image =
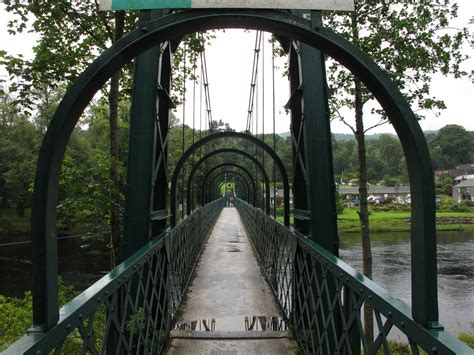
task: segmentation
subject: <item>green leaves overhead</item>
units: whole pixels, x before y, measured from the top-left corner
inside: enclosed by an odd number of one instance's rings
[[[326,13],[325,24],[359,47],[386,70],[421,118],[424,116],[420,111],[429,110],[436,113],[445,107],[444,101],[431,95],[430,88],[432,75],[438,73],[460,77],[468,75],[460,66],[467,57],[461,46],[468,43],[469,35],[467,28],[456,29],[449,27],[450,19],[457,17],[458,5],[449,0],[435,1],[405,2],[401,3],[370,0],[355,0],[356,10],[352,13]],[[342,107],[354,107],[354,88],[352,74],[335,62],[329,64],[329,82],[333,108],[335,113]],[[363,104],[374,98],[371,94],[363,87]],[[378,110],[373,110],[384,118],[384,114]]]
[[[89,64],[94,60],[96,56],[110,46],[114,39],[115,34],[114,21],[114,12],[99,12],[97,2],[60,0],[28,3],[20,2],[13,2],[5,8],[16,17],[8,23],[9,33],[14,34],[24,32],[28,27],[28,22],[32,22],[31,32],[39,33],[40,37],[36,45],[33,49],[35,56],[33,60],[27,60],[20,56],[12,56],[5,53],[0,53],[1,64],[5,64],[12,81],[10,91],[16,92],[21,99],[22,107],[30,110],[35,108],[37,96],[36,90],[45,86],[55,88],[61,85],[69,86],[85,68]],[[126,33],[134,27],[136,20],[136,12],[127,12],[125,19],[125,27]],[[129,74],[124,80],[130,80]]]

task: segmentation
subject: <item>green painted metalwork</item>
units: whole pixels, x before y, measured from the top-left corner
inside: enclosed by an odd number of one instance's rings
[[[172,322],[185,291],[201,251],[225,203],[225,199],[219,199],[194,212],[175,227],[149,242],[109,273],[62,308],[59,322],[47,332],[27,334],[6,350],[4,354],[47,354],[51,352],[75,354],[105,354],[107,339],[111,333],[116,333],[118,337],[115,342],[114,353],[154,354],[161,353],[167,339]]]
[[[164,43],[151,49],[136,58],[130,125],[130,133],[125,206],[124,221],[123,254],[125,259],[143,246],[152,236],[150,214],[152,200],[155,145],[157,132],[155,129],[159,105],[164,105],[169,109],[168,103],[158,99],[159,77],[161,67],[162,55],[169,43]],[[163,15],[159,11],[140,12],[140,21],[148,21]],[[165,68],[165,72],[170,73],[170,68]]]
[[[382,350],[384,354],[393,354],[387,338],[393,333],[404,334],[413,354],[420,354],[422,350],[429,354],[470,354],[473,350],[446,331],[425,328],[412,318],[410,307],[336,257],[314,241],[288,229],[258,209],[237,198],[236,206],[263,269],[282,308],[292,327],[303,353],[308,354],[353,354],[354,344],[362,350],[364,354],[375,354]],[[365,302],[370,302],[374,308],[376,323],[375,339],[374,344],[368,344],[363,336],[353,341],[354,329],[363,335],[363,323],[359,312]],[[334,284],[335,288],[331,289],[330,284]],[[342,333],[338,328],[342,325]]]
[[[216,177],[221,176],[224,174],[228,174],[231,176],[239,178],[241,184],[245,185],[247,189],[247,195],[245,201],[251,203],[255,206],[254,202],[250,198],[251,194],[254,190],[249,189],[252,183],[252,188],[256,187],[253,180],[248,181],[243,174],[238,171],[232,170],[226,170],[219,173],[212,179],[213,182]],[[201,190],[201,206],[205,205],[204,199],[207,179],[210,175],[209,172],[203,179]],[[218,169],[224,167],[228,167],[230,166],[224,163],[217,166],[217,170]],[[213,183],[211,182],[209,185],[209,201],[211,195],[210,191]],[[214,167],[211,173],[216,170]]]
[[[335,199],[335,189],[333,169],[329,110],[328,106],[326,74],[324,54],[320,51],[303,43],[299,43],[298,62],[298,71],[300,75],[302,120],[305,155],[305,168],[308,179],[308,184],[306,184],[308,208],[310,215],[309,226],[311,239],[338,257],[339,247],[337,228],[337,215]],[[312,12],[312,23],[313,27],[322,26],[321,12]]]
[[[283,181],[284,197],[284,221],[285,225],[289,226],[289,184],[287,172],[281,160],[271,147],[266,144],[256,137],[246,133],[229,131],[227,132],[222,132],[209,135],[201,139],[192,145],[185,151],[176,165],[171,181],[171,186],[170,209],[171,213],[170,220],[170,225],[172,226],[176,224],[176,190],[179,174],[186,161],[196,150],[212,141],[219,139],[232,138],[239,138],[250,142],[261,148],[272,158],[278,167]]]
[[[248,182],[244,179],[242,175],[235,171],[226,171],[222,173],[226,176],[233,180],[235,187],[236,196],[247,202],[248,202],[250,194],[249,195],[250,187],[250,186]],[[245,190],[242,188],[245,187]]]
[[[202,180],[201,191],[201,206],[203,206],[206,202],[205,197],[206,187],[206,183],[208,178],[215,170],[220,168],[224,166],[235,167],[241,170],[245,173],[249,180],[252,185],[253,192],[252,199],[253,204],[255,207],[256,199],[256,185],[250,173],[247,169],[240,165],[232,163],[222,163],[210,169],[204,176]],[[208,194],[209,198],[210,198],[210,193]],[[250,194],[248,197],[250,201]]]
[[[214,199],[219,197],[219,194],[217,194],[213,196],[212,193],[212,186],[216,186],[213,184],[215,183],[217,179],[222,178],[222,176],[226,177],[226,176],[230,178],[231,177],[235,178],[235,177],[239,178],[239,176],[237,172],[233,171],[226,171],[219,173],[213,177],[209,185],[209,190],[211,199]],[[220,182],[217,190],[219,193],[220,189],[220,186],[222,182]],[[242,198],[244,201],[246,200],[243,198]],[[240,177],[243,177],[241,174]],[[248,182],[247,185],[249,187]],[[246,202],[250,202],[248,201],[246,201]]]
[[[192,201],[191,203],[192,193],[192,184],[194,175],[201,165],[214,156],[225,153],[232,153],[246,158],[250,160],[260,171],[264,179],[266,188],[265,205],[264,207],[268,214],[270,211],[270,181],[268,175],[265,170],[264,165],[258,161],[255,157],[248,153],[242,150],[234,148],[222,148],[210,152],[201,158],[192,168],[187,180],[187,214],[189,215],[191,213]],[[171,189],[173,189],[173,179],[172,181]],[[173,207],[170,212],[173,213]],[[289,210],[289,205],[287,207]]]
[[[329,29],[319,26],[314,27],[310,21],[282,11],[245,9],[215,10],[192,10],[179,12],[145,23],[117,42],[102,54],[83,72],[69,89],[54,114],[42,145],[35,178],[32,213],[33,281],[34,330],[43,331],[54,327],[59,317],[57,297],[57,270],[56,211],[60,170],[67,144],[77,121],[92,98],[113,74],[137,56],[160,43],[179,38],[188,33],[220,28],[245,28],[279,33],[312,46],[331,56],[345,66],[361,80],[381,104],[399,137],[405,153],[410,180],[412,199],[411,251],[412,257],[412,309],[414,318],[421,324],[435,329],[438,325],[435,211],[433,172],[426,142],[416,118],[406,101],[385,72],[360,50]],[[290,218],[285,213],[285,222]]]

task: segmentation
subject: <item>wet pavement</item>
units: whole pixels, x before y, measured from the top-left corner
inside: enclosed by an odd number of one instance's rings
[[[168,354],[290,354],[297,353],[296,343],[292,341],[287,325],[255,258],[240,218],[235,208],[224,208],[206,245],[196,268],[183,305],[172,334]]]

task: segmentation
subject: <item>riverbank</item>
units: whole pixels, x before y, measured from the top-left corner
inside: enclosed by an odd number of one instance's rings
[[[371,211],[369,217],[369,223],[371,231],[375,233],[390,232],[402,232],[410,230],[410,211]],[[0,237],[7,235],[11,237],[16,235],[21,236],[30,235],[30,209],[25,209],[25,217],[18,217],[14,209],[0,209]],[[436,216],[437,220],[437,230],[450,231],[464,231],[474,230],[474,212],[437,212]],[[338,230],[342,233],[356,233],[360,232],[360,226],[357,208],[345,208],[343,213],[338,216]],[[282,217],[277,218],[282,221]]]
[[[411,227],[410,222],[410,211],[371,211],[369,217],[369,222],[370,230],[375,233],[390,232],[400,232],[409,231]],[[474,230],[474,223],[465,223],[474,220],[474,212],[437,212],[436,216],[437,220],[437,230],[449,231],[470,230]],[[343,213],[338,216],[338,231],[342,233],[356,233],[360,232],[359,215],[358,217],[357,208],[345,208]]]

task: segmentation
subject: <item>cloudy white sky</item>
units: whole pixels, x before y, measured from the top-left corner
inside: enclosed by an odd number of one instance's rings
[[[244,130],[246,122],[255,35],[254,31],[226,30],[225,33],[219,32],[212,44],[206,51],[210,92],[214,119],[221,119],[237,130]],[[433,78],[432,87],[432,93],[446,102],[448,108],[437,117],[432,113],[426,112],[427,118],[419,123],[424,130],[436,130],[448,124],[459,124],[470,130],[474,130],[474,111],[471,106],[474,98],[474,85],[470,80],[449,78],[437,75]],[[271,46],[265,40],[264,59],[260,68],[260,91],[262,90],[262,72],[265,71],[265,97],[260,93],[258,97],[258,107],[259,133],[262,133],[262,117],[265,116],[265,132],[269,133],[273,130],[272,123],[272,115]],[[4,9],[4,5],[0,3],[0,48],[12,54],[22,54],[26,57],[33,57],[32,49],[38,37],[36,34],[25,34],[13,37],[7,34],[7,23],[9,16]],[[275,98],[276,132],[285,132],[289,130],[289,118],[285,113],[283,107],[288,100],[289,91],[287,79],[282,76],[284,61],[280,59],[276,63],[277,69],[275,73]],[[456,0],[460,6],[459,17],[449,25],[455,27],[465,27],[474,13],[474,0]],[[186,117],[186,123],[191,124],[192,120],[192,97],[193,85],[189,82],[188,91]],[[349,129],[340,122],[334,121],[332,125],[332,131],[340,133],[350,133]],[[377,128],[372,132],[394,132],[388,124]],[[464,69],[470,71],[474,69],[474,58],[464,64]],[[467,54],[474,57],[473,49],[466,45],[464,49]],[[375,121],[367,116],[366,126]],[[182,117],[182,109],[178,108],[176,115]],[[196,114],[196,126],[199,125],[199,114]],[[0,68],[0,75],[5,76],[4,68]],[[195,95],[199,97],[199,87]],[[198,102],[195,107],[200,107]],[[474,26],[470,26],[474,32]]]

